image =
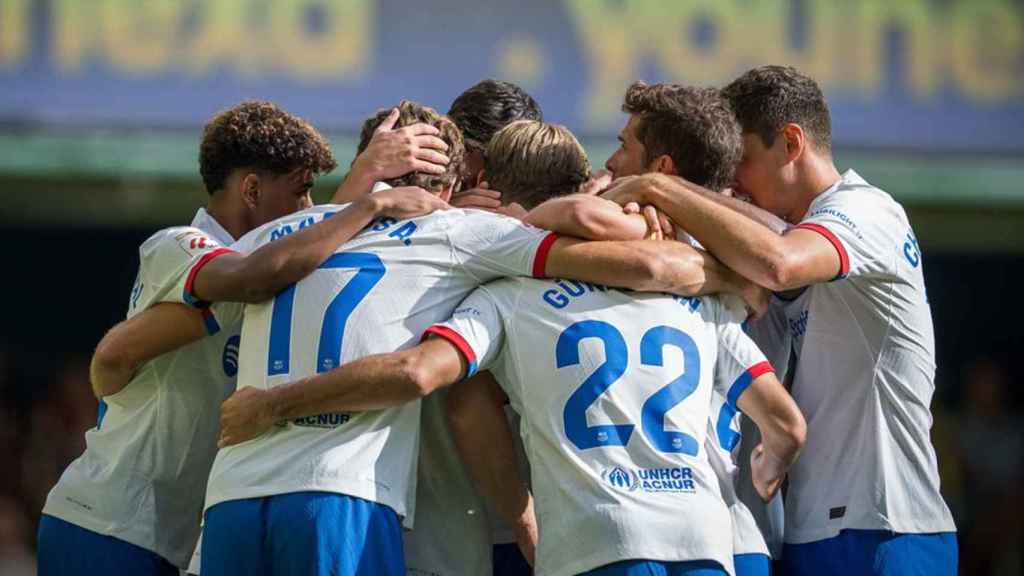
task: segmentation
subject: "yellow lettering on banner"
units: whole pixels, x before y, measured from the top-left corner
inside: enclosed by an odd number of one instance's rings
[[[929,0],[860,0],[851,4],[857,13],[854,25],[860,32],[858,40],[845,46],[852,56],[858,86],[865,95],[877,95],[882,82],[884,70],[889,60],[888,32],[894,28],[902,33],[903,45],[901,69],[905,72],[911,90],[920,97],[931,95],[936,89],[939,76],[937,70],[939,64],[935,47],[935,40],[938,35],[939,13]]]
[[[741,21],[746,17],[739,10],[735,1],[701,0],[667,3],[657,0],[647,0],[640,5],[644,27],[637,29],[646,31],[642,36],[648,43],[647,48],[656,56],[661,68],[673,81],[699,85],[718,84],[730,78],[741,58],[745,42]],[[711,41],[709,46],[697,46],[695,33],[702,22],[710,25]]]
[[[135,0],[103,0],[98,2],[103,23],[103,36],[108,60],[116,67],[126,72],[143,73],[158,71],[168,67],[179,44],[178,36],[183,18],[183,4],[177,0],[149,0],[142,2]]]
[[[248,22],[259,8],[259,0],[218,0],[199,3],[199,29],[184,51],[183,67],[194,73],[202,74],[218,66],[222,66],[247,75],[257,74],[265,60],[261,51],[266,45],[257,40],[265,35],[265,31],[253,29]]]
[[[291,75],[302,79],[313,80],[349,77],[363,73],[370,64],[370,32],[373,2],[369,0],[296,0],[292,2],[271,2],[269,15],[271,44],[276,48],[269,56],[276,59],[278,65]],[[314,10],[319,10],[321,28],[314,31],[309,30],[308,21]]]
[[[587,56],[590,82],[585,91],[585,113],[588,123],[593,128],[612,128],[620,120],[614,113],[620,109],[626,89],[631,82],[637,79],[635,66],[643,51],[643,40],[640,36],[646,33],[643,22],[639,21],[635,2],[616,0],[567,0],[566,5],[570,15],[576,22],[577,31],[584,43],[584,52]]]
[[[951,57],[952,71],[960,90],[968,96],[979,100],[994,101],[1020,96],[1024,85],[1021,81],[1019,72],[1022,53],[1022,27],[1024,23],[1022,16],[1009,1],[993,0],[967,0],[956,3],[952,10],[951,25],[952,52]]]
[[[75,0],[51,0],[51,15],[52,19],[51,34],[53,45],[53,55],[57,68],[68,71],[76,71],[82,68],[83,62],[88,53],[96,49],[99,37],[98,11],[92,3]]]
[[[21,62],[27,52],[27,33],[29,29],[29,7],[28,0],[0,0],[0,66],[13,67]]]

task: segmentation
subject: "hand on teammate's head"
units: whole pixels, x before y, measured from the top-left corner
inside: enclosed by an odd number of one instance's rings
[[[376,180],[385,180],[416,171],[432,174],[444,174],[450,158],[445,153],[449,147],[440,136],[439,128],[423,123],[417,123],[397,129],[393,128],[399,117],[399,111],[396,107],[376,129],[367,147],[353,162],[353,170],[359,169],[373,175]]]
[[[592,174],[589,180],[582,185],[579,193],[591,195],[599,195],[613,183],[614,175],[607,169],[600,169]]]
[[[502,206],[500,191],[490,189],[486,181],[481,181],[477,187],[461,191],[454,193],[450,202],[452,206],[459,208],[471,208],[492,211],[498,211]]]

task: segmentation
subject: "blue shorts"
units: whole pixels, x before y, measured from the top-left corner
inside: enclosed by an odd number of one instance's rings
[[[844,530],[836,537],[804,544],[785,544],[783,552],[780,571],[782,576],[805,576],[827,574],[831,576],[919,576],[957,576],[958,548],[955,533],[913,534],[903,534],[877,530]]]
[[[765,554],[760,554],[753,553],[749,554],[734,555],[735,576],[770,576],[771,572],[771,560],[769,556]]]
[[[178,568],[156,553],[118,539],[91,531],[49,515],[42,515],[38,532],[38,576],[90,576],[100,574],[128,574],[144,576],[179,576]]]
[[[493,576],[531,576],[532,570],[516,543],[504,543],[502,544],[495,544],[492,549],[492,572]]]
[[[588,576],[728,576],[726,571],[717,562],[705,560],[696,561],[672,562],[641,560],[627,560],[600,567],[584,573]]]
[[[340,494],[320,492],[300,492],[274,496],[221,502],[206,511],[202,545],[201,572],[202,576],[269,576],[273,575],[334,576],[406,576],[400,524],[396,512],[384,505]]]

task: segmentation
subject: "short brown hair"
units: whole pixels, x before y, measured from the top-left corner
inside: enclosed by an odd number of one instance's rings
[[[717,90],[710,88],[693,88],[664,83],[651,85],[638,81],[628,88],[622,108],[624,112],[639,116],[636,135],[645,148],[645,164],[662,155],[668,155],[672,160],[679,175],[699,185],[718,191],[732,185],[736,167],[742,156],[742,142],[739,126],[729,106]]]
[[[551,198],[576,193],[590,175],[590,164],[584,150],[571,132],[563,126],[536,121],[522,120],[510,124],[495,134],[488,145],[485,162],[485,172],[489,186],[501,192],[504,200],[517,202],[528,210]]]
[[[266,101],[248,101],[215,115],[205,126],[199,154],[200,173],[206,189],[211,195],[223,188],[228,177],[235,169],[248,168],[283,174],[302,168],[311,170],[314,175],[331,172],[337,165],[328,141],[307,122],[284,111],[274,104]]]
[[[753,133],[758,135],[766,147],[773,145],[776,136],[788,122],[800,125],[820,152],[831,153],[831,123],[830,112],[821,88],[813,79],[788,66],[768,65],[750,70],[726,86],[722,91],[725,98],[730,102],[744,133]]]
[[[384,181],[393,187],[404,186],[418,186],[429,191],[437,191],[448,187],[456,183],[462,171],[465,151],[462,134],[449,117],[440,114],[431,108],[409,100],[402,100],[397,107],[399,111],[399,117],[394,127],[401,128],[412,124],[423,123],[436,127],[440,132],[439,136],[448,146],[446,153],[449,159],[447,170],[442,174],[429,174],[415,171]],[[380,110],[365,121],[361,129],[360,140],[357,150],[357,156],[365,150],[378,127],[391,112],[392,108]]]

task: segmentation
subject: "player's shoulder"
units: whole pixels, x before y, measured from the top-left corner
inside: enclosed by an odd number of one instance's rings
[[[900,210],[900,205],[891,195],[875,185],[869,183],[852,169],[843,174],[842,178],[832,190],[826,192],[820,200],[813,205],[809,217],[813,217],[824,212],[832,212],[838,210],[844,213],[876,213],[881,209],[885,211]]]
[[[194,250],[204,248],[210,244],[216,244],[216,241],[208,234],[195,226],[175,226],[162,229],[155,232],[140,245],[140,258],[144,261],[163,253],[181,251],[184,256]]]
[[[714,294],[692,298],[687,300],[700,302],[694,311],[700,314],[703,320],[711,324],[717,325],[734,323],[741,324],[745,321],[748,315],[746,306],[742,299],[732,294]],[[693,309],[695,305],[691,303],[689,308]]]
[[[466,208],[453,208],[433,213],[448,219],[454,220],[458,222],[460,227],[466,227],[470,228],[479,227],[485,228],[490,227],[506,227],[525,228],[530,226],[517,219],[511,217],[496,213],[478,209]]]

